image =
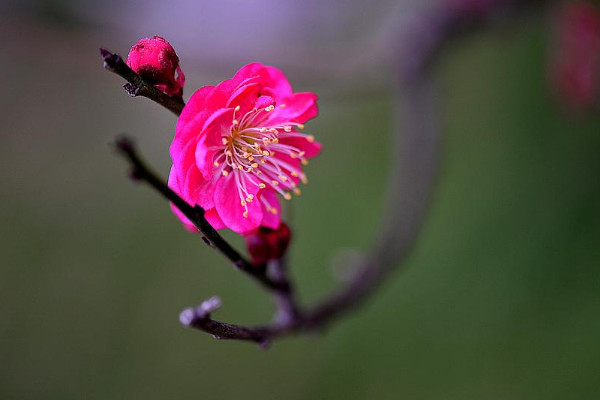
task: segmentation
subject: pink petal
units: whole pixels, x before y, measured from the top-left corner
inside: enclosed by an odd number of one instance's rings
[[[212,227],[217,230],[226,228],[226,226],[219,216],[215,207],[205,211],[205,217]]]
[[[227,107],[233,107],[240,106],[240,110],[237,115],[242,116],[253,107],[256,100],[260,91],[261,86],[255,82],[253,83],[245,84],[235,90],[232,94],[227,103]]]
[[[202,134],[196,145],[195,152],[195,164],[201,172],[205,179],[210,180],[213,176],[215,167],[213,163],[214,155],[218,152],[223,150],[222,137],[229,135],[233,117],[233,109],[229,108],[224,108],[213,113],[206,121],[202,130]]]
[[[296,93],[288,97],[280,99],[278,103],[280,105],[285,104],[284,108],[277,107],[269,121],[275,123],[294,122],[303,123],[317,116],[318,112],[317,102],[318,98],[314,93],[306,92]]]
[[[222,176],[218,180],[215,186],[214,201],[216,210],[225,225],[230,229],[237,233],[244,234],[258,227],[263,217],[262,209],[259,201],[255,197],[254,201],[247,203],[248,211],[248,218],[242,217],[245,209],[240,203],[240,199],[233,173],[231,173],[226,177]]]
[[[186,229],[192,232],[196,232],[198,231],[194,224],[191,223],[180,210],[171,203],[170,205],[172,210],[176,216],[180,219]],[[179,195],[182,196],[178,180],[173,168],[171,169],[168,180],[168,186]]]
[[[220,90],[213,86],[206,86],[197,90],[191,97],[187,103],[178,119],[176,131],[179,131],[190,121],[194,119],[198,113],[206,112],[210,113],[220,108],[224,107],[228,97]]]
[[[206,121],[209,116],[208,112],[204,111],[199,113],[185,124],[178,124],[177,131],[170,148],[170,153],[174,167],[178,175],[178,179],[183,182],[190,168],[196,168],[195,152],[197,143],[199,139]]]
[[[273,229],[277,229],[279,227],[281,220],[280,216],[281,214],[281,206],[278,198],[276,192],[269,190],[264,190],[259,194],[269,203],[271,207],[275,208],[277,212],[276,214],[269,212],[263,204],[263,217],[262,221],[260,225],[266,227]]]
[[[303,137],[281,137],[279,140],[281,144],[289,145],[297,148],[301,151],[305,151],[305,158],[312,158],[316,156],[320,153],[322,146],[321,144],[315,141],[311,142],[307,139]]]

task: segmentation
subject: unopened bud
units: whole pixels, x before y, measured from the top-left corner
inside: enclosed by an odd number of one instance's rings
[[[245,237],[248,251],[254,265],[261,265],[270,260],[281,258],[285,253],[288,247],[290,241],[291,235],[290,229],[286,224],[282,222],[278,229],[273,230],[262,226],[257,229]]]
[[[149,83],[170,96],[180,98],[182,97],[185,77],[179,65],[179,59],[174,49],[167,40],[159,36],[155,36],[152,38],[145,38],[140,40],[131,48],[126,61],[127,65]]]

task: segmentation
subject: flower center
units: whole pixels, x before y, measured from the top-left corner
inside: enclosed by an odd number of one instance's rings
[[[295,129],[303,129],[304,125],[293,122],[270,124],[269,117],[276,106],[271,105],[264,108],[255,108],[239,118],[240,105],[235,108],[229,132],[221,136],[223,150],[216,153],[213,162],[214,166],[218,168],[216,173],[226,176],[233,174],[240,202],[244,209],[243,216],[248,217],[248,203],[252,202],[260,189],[271,188],[280,194],[287,200],[291,199],[290,191],[299,196],[301,191],[297,186],[298,180],[306,184],[307,180],[301,169],[292,160],[298,159],[302,165],[309,164],[305,157],[305,152],[292,145],[281,143],[279,139],[290,138],[303,138],[311,142],[315,141],[313,136],[300,133]],[[267,211],[276,214],[278,210],[262,196],[258,196]],[[286,106],[280,105],[281,109]]]

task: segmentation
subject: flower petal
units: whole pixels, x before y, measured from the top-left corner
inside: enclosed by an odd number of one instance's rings
[[[203,127],[201,136],[196,144],[195,153],[195,164],[206,180],[212,179],[215,167],[213,163],[214,156],[217,152],[225,150],[222,141],[222,137],[229,135],[234,113],[233,109],[229,108],[224,108],[213,113],[206,121]]]
[[[181,221],[186,229],[192,232],[198,232],[197,228],[189,220],[173,203],[169,203],[173,212]],[[172,167],[168,179],[168,186],[180,196],[182,196],[181,190],[179,184],[176,173]]]
[[[317,102],[318,98],[315,93],[305,92],[295,93],[293,95],[280,99],[278,103],[280,105],[286,105],[282,108],[278,106],[269,120],[270,123],[277,123],[292,122],[303,123],[317,116],[318,112]]]
[[[312,158],[316,156],[320,153],[322,146],[320,143],[314,141],[310,141],[305,137],[286,137],[282,135],[278,141],[282,144],[289,145],[297,148],[301,151],[306,152],[304,157],[308,158]]]
[[[233,172],[227,176],[223,176],[218,179],[215,186],[214,199],[215,207],[218,214],[221,219],[226,226],[235,232],[242,234],[246,233],[258,227],[263,217],[262,208],[259,201],[255,200],[247,203],[248,213],[247,217],[243,217],[245,209],[240,203],[240,199]]]
[[[273,211],[268,210],[265,204],[261,202],[263,209],[263,217],[262,221],[260,225],[266,227],[273,229],[277,229],[281,222],[281,206],[278,198],[276,192],[269,190],[262,190],[259,196],[263,198],[268,203],[270,207],[274,208],[276,213],[271,212]]]
[[[228,96],[216,87],[212,86],[206,86],[199,89],[194,93],[186,104],[181,114],[178,119],[176,131],[180,131],[186,125],[195,118],[197,114],[204,112],[212,113],[214,111],[225,106]]]

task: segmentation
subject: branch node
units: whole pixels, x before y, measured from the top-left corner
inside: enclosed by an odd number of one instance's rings
[[[141,91],[141,89],[135,85],[134,85],[130,83],[127,83],[122,86],[130,97],[136,97],[140,95]]]
[[[196,315],[200,318],[205,318],[209,316],[213,312],[221,308],[222,304],[221,300],[218,296],[214,296],[204,301],[197,307],[196,311]]]

